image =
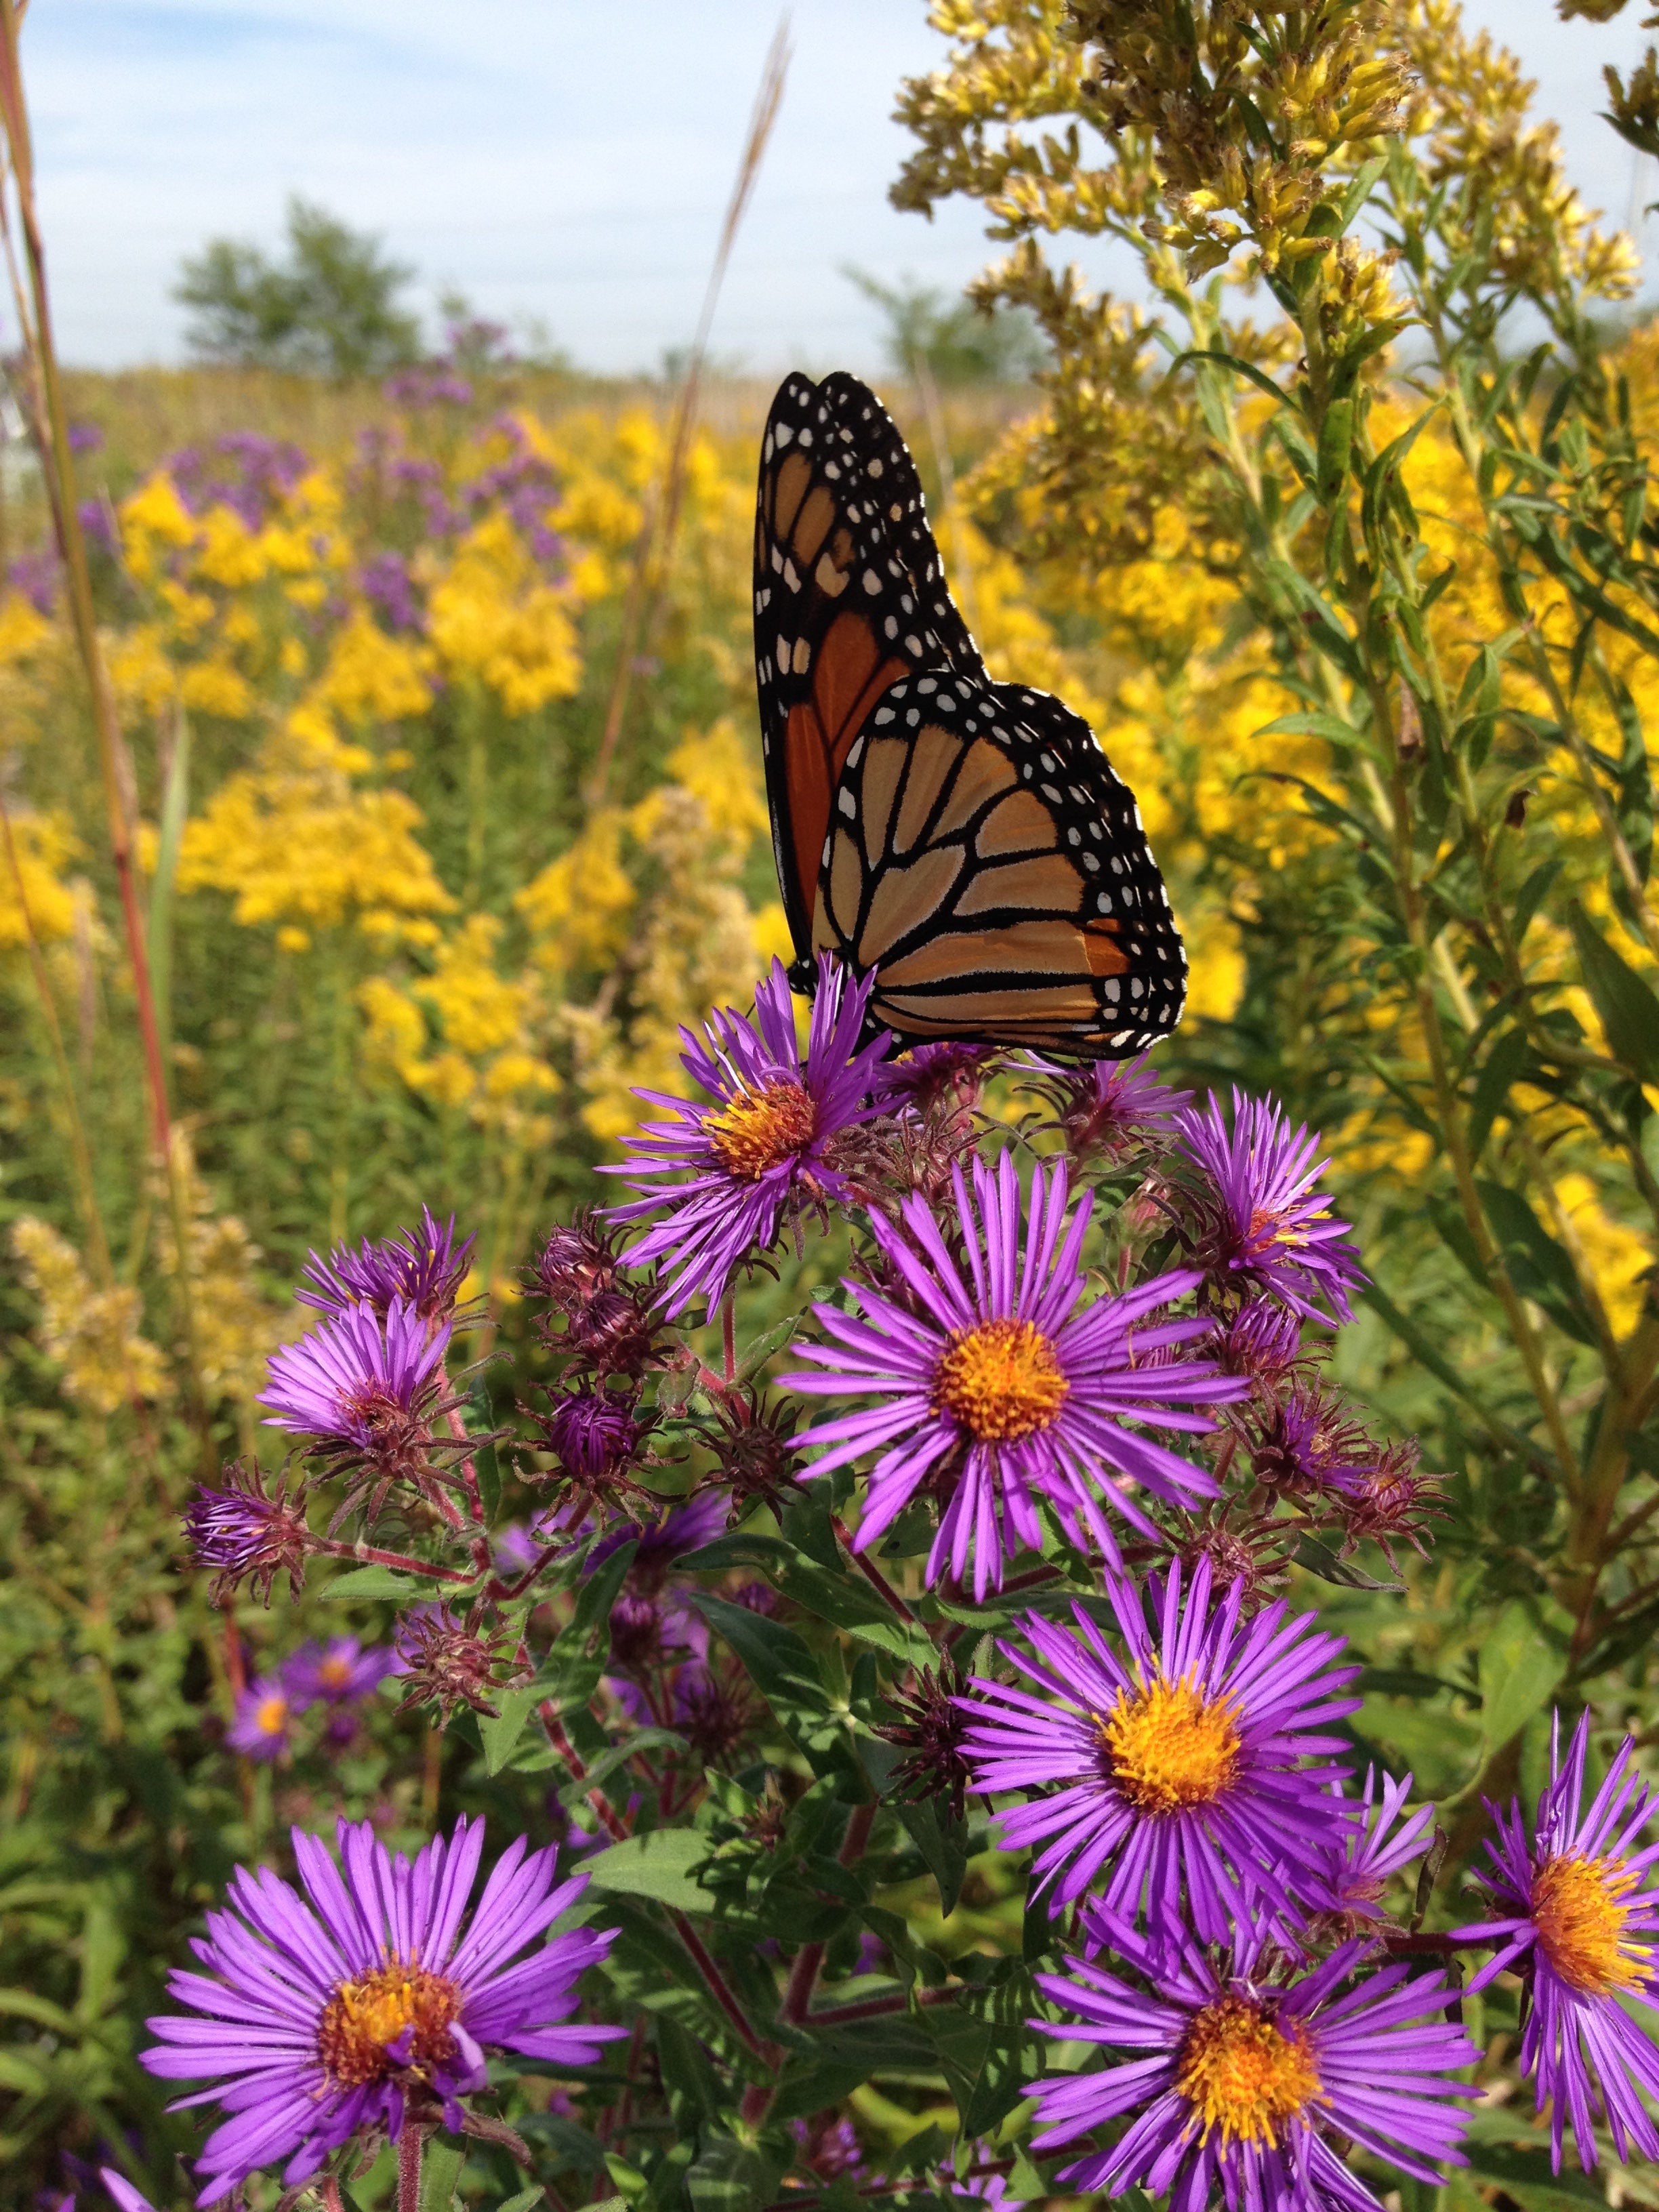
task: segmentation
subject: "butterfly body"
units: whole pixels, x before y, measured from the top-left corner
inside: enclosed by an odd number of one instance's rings
[[[1048,693],[993,681],[948,591],[911,455],[880,404],[859,380],[838,373],[817,386],[794,375],[779,390],[763,446],[756,541],[755,647],[775,853],[802,988],[824,948],[877,980],[870,1017],[911,1042],[951,1038],[1104,1058],[1138,1052],[1176,1026],[1185,1000],[1185,956],[1133,799],[1080,718]]]

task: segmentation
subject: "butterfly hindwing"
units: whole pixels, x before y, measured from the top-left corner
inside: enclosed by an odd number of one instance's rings
[[[767,783],[780,887],[799,962],[810,955],[819,859],[836,785],[857,733],[890,685],[938,661],[981,667],[967,629],[949,597],[912,459],[884,409],[859,380],[836,374],[818,386],[799,375],[787,378],[775,399],[762,446],[755,556],[755,646]]]
[[[878,978],[869,1017],[908,1040],[967,1039],[1110,1057],[1136,1054],[1176,1028],[1184,1004],[1187,963],[1134,802],[1079,718],[1051,696],[940,668],[894,683],[849,747],[821,859],[813,943]]]

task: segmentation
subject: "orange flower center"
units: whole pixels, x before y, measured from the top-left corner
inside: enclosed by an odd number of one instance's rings
[[[808,1091],[798,1081],[784,1079],[755,1091],[744,1091],[724,1109],[704,1118],[703,1131],[718,1160],[735,1178],[757,1182],[771,1168],[804,1149],[816,1135],[817,1109]]]
[[[1224,2142],[1232,2139],[1276,2147],[1279,2130],[1320,2094],[1320,2081],[1306,2038],[1298,2027],[1285,2033],[1259,2004],[1230,1995],[1218,2000],[1196,2014],[1182,2047],[1175,2087],[1201,2118],[1205,2138],[1219,2128]]]
[[[349,1686],[351,1674],[351,1662],[338,1656],[329,1656],[321,1661],[318,1668],[318,1680],[327,1690],[343,1690]]]
[[[462,2007],[462,1994],[453,1982],[416,1966],[391,1964],[356,1980],[340,1984],[325,2008],[318,2034],[319,2054],[333,2080],[346,2087],[360,2086],[381,2079],[392,2068],[386,2048],[411,2029],[410,2050],[402,2063],[414,2067],[443,2062],[454,2056],[454,2042],[449,2032]]]
[[[1030,1322],[1000,1318],[952,1335],[935,1373],[933,1401],[979,1442],[1014,1442],[1048,1428],[1058,1416],[1069,1389],[1057,1361],[1052,1340]]]
[[[288,1701],[284,1696],[276,1694],[266,1698],[259,1703],[255,1712],[255,1723],[259,1731],[268,1735],[275,1736],[283,1734],[288,1714]]]
[[[1531,1905],[1539,1943],[1553,1971],[1572,1988],[1588,1995],[1604,1996],[1616,1987],[1642,1989],[1648,1979],[1649,1947],[1626,1943],[1623,1931],[1632,1909],[1618,1901],[1637,1887],[1637,1877],[1620,1863],[1569,1855],[1547,1860],[1533,1879]]]
[[[1205,1698],[1187,1679],[1171,1683],[1157,1673],[1151,1682],[1133,1692],[1121,1691],[1109,1715],[1097,1720],[1098,1735],[1115,1785],[1141,1813],[1161,1817],[1213,1802],[1237,1778],[1243,1740],[1227,1698]]]

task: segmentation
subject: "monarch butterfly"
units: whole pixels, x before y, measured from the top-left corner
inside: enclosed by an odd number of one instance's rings
[[[1175,1029],[1185,1005],[1186,957],[1135,805],[1081,718],[1048,693],[993,681],[948,589],[911,453],[873,392],[840,371],[818,384],[791,374],[775,397],[761,449],[755,557],[755,649],[767,782],[779,884],[796,955],[791,981],[810,988],[817,950],[830,949],[859,973],[878,972],[870,1018],[914,1042],[940,1039],[1025,1046],[1093,1057],[1128,1057]]]

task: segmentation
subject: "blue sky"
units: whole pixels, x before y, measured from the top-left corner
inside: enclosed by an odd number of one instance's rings
[[[690,334],[777,7],[765,0],[34,0],[23,39],[60,340],[66,358],[105,367],[182,357],[182,318],[167,296],[181,258],[211,234],[277,240],[286,196],[298,191],[368,229],[422,272],[422,303],[450,284],[506,320],[534,317],[583,364],[608,370],[651,367]],[[907,142],[889,116],[899,78],[935,66],[944,50],[920,0],[794,0],[793,64],[780,124],[732,267],[714,334],[715,352],[754,368],[877,365],[879,319],[839,273],[843,264],[956,288],[988,255],[974,210],[947,207],[933,223],[892,211],[884,197]],[[1644,47],[1636,0],[1614,24],[1559,23],[1550,0],[1475,0],[1467,11],[1520,52],[1565,134],[1571,173],[1588,198],[1620,222],[1659,187],[1598,117],[1604,61],[1627,66]]]

